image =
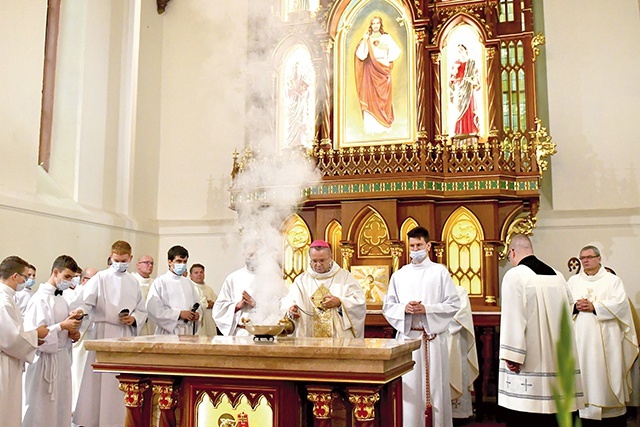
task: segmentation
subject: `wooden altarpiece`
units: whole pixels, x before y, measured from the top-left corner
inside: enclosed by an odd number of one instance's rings
[[[393,332],[381,315],[380,304],[390,274],[408,262],[407,231],[418,224],[430,230],[434,261],[447,265],[456,283],[467,288],[485,364],[477,396],[486,393],[496,346],[494,331],[499,322],[499,264],[512,233],[532,233],[538,212],[541,174],[556,148],[536,114],[535,64],[545,37],[533,31],[533,0],[319,0],[315,10],[308,6],[314,1],[272,1],[270,5],[272,62],[256,68],[262,74],[270,68],[274,89],[296,94],[294,99],[271,94],[279,142],[274,150],[282,152],[304,148],[321,173],[321,181],[309,186],[297,213],[283,225],[290,242],[284,261],[285,277],[290,281],[305,268],[306,251],[312,239],[325,239],[332,244],[335,259],[361,279],[368,292],[367,336],[389,337]],[[386,47],[386,60],[375,53],[377,70],[392,86],[364,81],[358,49],[366,42],[365,31],[369,33],[371,51]],[[295,135],[290,133],[297,117],[286,112],[299,111],[300,98],[311,104],[314,133],[302,125]],[[234,155],[234,176],[256,158],[250,146],[244,153]],[[372,84],[379,98],[362,96],[361,87]],[[375,20],[385,25],[386,39],[373,29]],[[287,52],[307,52],[289,61],[296,64],[287,66]],[[379,130],[367,129],[366,115],[373,117]],[[307,60],[307,78],[299,73]],[[392,56],[389,46],[395,43],[397,52]],[[390,117],[387,96],[391,101],[393,112]],[[376,101],[381,114],[369,104]]]

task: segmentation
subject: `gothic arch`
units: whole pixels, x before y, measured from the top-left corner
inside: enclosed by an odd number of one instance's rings
[[[309,228],[305,221],[298,215],[294,213],[287,218],[283,224],[283,233],[285,237],[283,244],[283,277],[288,284],[291,284],[295,278],[304,271],[308,263],[308,252],[311,242],[311,233]]]

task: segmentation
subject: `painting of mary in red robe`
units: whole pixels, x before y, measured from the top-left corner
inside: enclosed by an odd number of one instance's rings
[[[355,51],[355,71],[356,89],[360,106],[362,112],[364,129],[367,134],[381,134],[390,132],[394,120],[392,84],[392,75],[393,63],[401,54],[400,48],[390,35],[384,31],[383,23],[381,17],[376,16],[371,19],[368,31],[364,34]]]

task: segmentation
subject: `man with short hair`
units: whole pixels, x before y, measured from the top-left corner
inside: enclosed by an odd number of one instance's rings
[[[310,264],[308,269],[303,273],[297,276],[290,288],[286,299],[291,305],[288,310],[288,315],[295,325],[294,335],[298,337],[359,338],[364,338],[364,323],[366,312],[366,303],[364,291],[358,282],[349,271],[343,269],[333,261],[331,248],[325,240],[317,240],[312,242],[309,251]]]
[[[50,331],[43,344],[37,348],[35,361],[28,366],[25,376],[25,411],[23,421],[24,426],[44,426],[69,427],[71,423],[72,399],[71,364],[71,343],[79,338],[80,316],[76,312],[69,313],[68,303],[61,294],[69,288],[78,268],[74,259],[67,255],[60,255],[53,263],[50,276],[47,282],[41,284],[34,296],[30,300],[25,314],[24,325],[29,329],[47,324]]]
[[[23,289],[21,291],[17,292],[15,296],[17,304],[23,317],[29,300],[33,296],[34,292],[33,287],[35,285],[36,273],[36,269],[34,265],[29,264],[28,277]]]
[[[415,227],[407,233],[412,262],[404,266],[392,275],[383,307],[383,314],[392,327],[397,330],[396,339],[422,339],[422,346],[411,354],[415,364],[413,370],[403,375],[403,426],[416,426],[425,424],[425,414],[429,412],[433,426],[443,427],[452,426],[452,413],[449,372],[448,327],[454,316],[460,310],[460,300],[453,281],[446,266],[432,262],[428,256],[431,246],[428,229],[421,227]]]
[[[37,329],[25,331],[23,327],[23,320],[15,300],[15,293],[22,288],[28,279],[29,263],[16,256],[9,256],[0,263],[0,338],[0,409],[3,425],[12,426],[20,426],[22,419],[22,377],[24,362],[33,360],[38,345],[44,343],[49,330],[47,325],[41,325]]]
[[[508,250],[508,258],[512,268],[504,276],[502,285],[499,363],[498,404],[507,410],[507,427],[537,426],[557,426],[556,414],[557,410],[553,395],[553,386],[558,386],[558,369],[556,357],[556,347],[560,337],[561,313],[570,308],[571,294],[562,275],[535,257],[531,242],[526,235],[516,234],[511,239]],[[582,406],[583,395],[580,378],[580,371],[577,366],[574,372],[575,390],[571,411],[575,411]],[[575,348],[573,338],[569,344]]]
[[[84,285],[81,292],[70,308],[79,308],[90,316],[92,323],[87,331],[85,339],[118,338],[136,336],[147,317],[145,306],[138,283],[127,270],[132,258],[132,250],[129,242],[118,240],[112,245],[110,255],[111,264],[108,268],[99,272]],[[119,384],[115,374],[93,372],[92,364],[95,363],[95,351],[89,351],[73,418],[74,423],[81,426],[123,426],[125,418],[125,408],[122,402],[122,393],[119,389]]]
[[[162,335],[194,335],[198,320],[202,317],[203,309],[199,303],[198,295],[193,284],[183,275],[187,270],[187,265],[189,254],[186,248],[176,245],[169,249],[167,254],[168,264],[168,271],[154,280],[151,286],[146,303],[150,319],[157,323],[155,334]]]
[[[199,297],[200,304],[204,309],[204,314],[200,320],[197,332],[198,335],[211,337],[217,335],[216,326],[212,314],[212,308],[217,298],[217,296],[212,288],[205,283],[205,268],[202,264],[196,263],[191,266],[189,271],[190,279],[194,285]]]
[[[149,255],[143,255],[137,260],[136,267],[137,271],[132,273],[133,277],[138,281],[143,298],[146,303],[150,287],[154,280],[151,276],[154,268],[154,259]],[[147,319],[147,321],[140,331],[140,335],[152,335],[155,333],[156,325],[151,320]]]
[[[605,425],[613,427],[626,425],[626,405],[632,392],[638,393],[640,390],[631,390],[631,368],[638,355],[638,341],[628,300],[623,283],[619,277],[609,272],[602,266],[600,250],[596,246],[589,245],[581,249],[580,258],[583,268],[580,273],[570,278],[568,283],[573,296],[574,304],[573,318],[578,357],[585,396],[586,407],[579,411],[583,426]]]

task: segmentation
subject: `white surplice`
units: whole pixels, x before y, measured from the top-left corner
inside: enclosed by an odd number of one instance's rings
[[[24,362],[33,360],[37,348],[38,336],[36,330],[25,331],[23,327],[23,319],[15,300],[15,290],[0,282],[0,410],[2,425],[11,426],[20,426],[22,419],[22,378]]]
[[[301,310],[299,318],[294,320],[295,326],[294,337],[314,337],[314,319],[313,315],[317,309],[311,298],[320,286],[324,286],[329,290],[330,294],[337,297],[342,302],[339,307],[330,309],[333,338],[364,338],[364,324],[366,312],[366,305],[365,296],[361,286],[349,271],[341,268],[334,262],[330,270],[325,273],[317,273],[311,268],[296,277],[285,300],[290,305],[298,305]]]
[[[200,319],[197,332],[197,335],[212,337],[217,334],[215,321],[212,316],[212,309],[207,308],[208,306],[208,300],[216,302],[217,296],[212,288],[205,283],[199,284],[192,281],[198,295],[200,304],[203,309],[204,314]]]
[[[228,275],[223,284],[220,292],[212,310],[212,316],[218,328],[224,336],[247,336],[251,335],[244,329],[237,326],[242,326],[241,317],[249,318],[252,308],[246,304],[241,310],[235,311],[236,304],[242,300],[242,294],[245,290],[251,294],[252,288],[256,275],[244,267],[235,271]]]
[[[499,364],[498,404],[515,411],[545,414],[556,413],[556,407],[553,397],[552,385],[557,381],[556,345],[560,334],[560,322],[562,310],[569,310],[571,298],[569,289],[562,275],[538,275],[526,265],[519,265],[507,271],[503,280],[501,296],[501,312]],[[576,358],[575,379],[575,391],[572,412],[583,406],[583,395],[580,378],[580,371]],[[514,373],[507,368],[505,359],[522,365],[519,373]]]
[[[454,418],[468,418],[473,415],[472,398],[473,384],[479,373],[479,369],[473,320],[470,302],[466,289],[461,286],[456,286],[461,304],[460,309],[454,317],[449,326],[450,384],[451,388],[452,410]]]
[[[61,329],[60,322],[66,320],[69,312],[68,305],[64,297],[60,295],[54,297],[55,287],[48,283],[43,283],[28,304],[24,319],[24,324],[27,329],[34,329],[42,325],[48,325],[49,331],[44,343],[37,348],[35,361],[27,366],[25,378],[25,414],[23,420],[25,426],[69,427],[71,423],[72,399],[71,364],[71,350],[72,342],[68,335],[68,331]]]
[[[155,335],[194,335],[194,322],[184,322],[184,320],[179,318],[180,311],[191,310],[195,303],[199,303],[199,297],[194,285],[188,278],[180,276],[169,270],[164,274],[156,278],[151,286],[146,303],[149,317],[156,325]],[[203,317],[203,308],[201,304],[196,311]]]
[[[433,262],[426,258],[422,263],[406,265],[392,275],[383,307],[383,312],[386,319],[397,331],[397,338],[412,339],[422,339],[423,331],[431,335],[435,334],[435,338],[428,342],[429,356],[429,371],[431,400],[434,426],[443,427],[452,426],[452,412],[449,373],[448,328],[451,321],[460,308],[460,300],[454,284],[446,267]],[[421,347],[413,352],[412,357],[415,363],[414,369],[403,376],[403,427],[424,427],[424,415],[426,404],[426,360],[423,340]],[[426,307],[426,314],[413,315],[405,313],[406,304],[411,301],[419,301]]]
[[[568,282],[574,301],[585,298],[594,304],[595,313],[587,312],[580,312],[573,317],[578,356],[581,369],[581,374],[587,408],[580,411],[580,417],[595,419],[616,417],[624,414],[632,392],[631,379],[631,369],[638,355],[638,341],[627,296],[621,279],[601,267],[595,275],[590,276],[582,272],[570,278]]]
[[[131,274],[138,282],[140,286],[140,290],[142,295],[143,300],[146,302],[151,285],[154,279],[151,277],[145,278],[141,276],[137,271]],[[154,322],[148,318],[145,324],[140,330],[139,333],[140,336],[147,335],[153,335],[155,332],[156,326]]]
[[[85,335],[85,339],[117,338],[135,336],[148,317],[138,283],[129,272],[120,273],[111,268],[96,273],[84,286],[77,299],[70,306],[70,311],[80,307],[85,313],[89,313],[92,322]],[[73,423],[87,427],[120,427],[124,425],[125,409],[123,402],[123,394],[119,389],[119,383],[114,373],[93,373],[92,365],[95,361],[95,352],[91,350],[88,354],[73,417]],[[129,326],[120,322],[119,312],[124,309],[128,309],[130,315],[136,318],[136,326]]]
[[[15,299],[18,306],[20,310],[21,315],[24,316],[29,299],[33,296],[35,292],[30,288],[24,288],[24,289],[15,293]]]

